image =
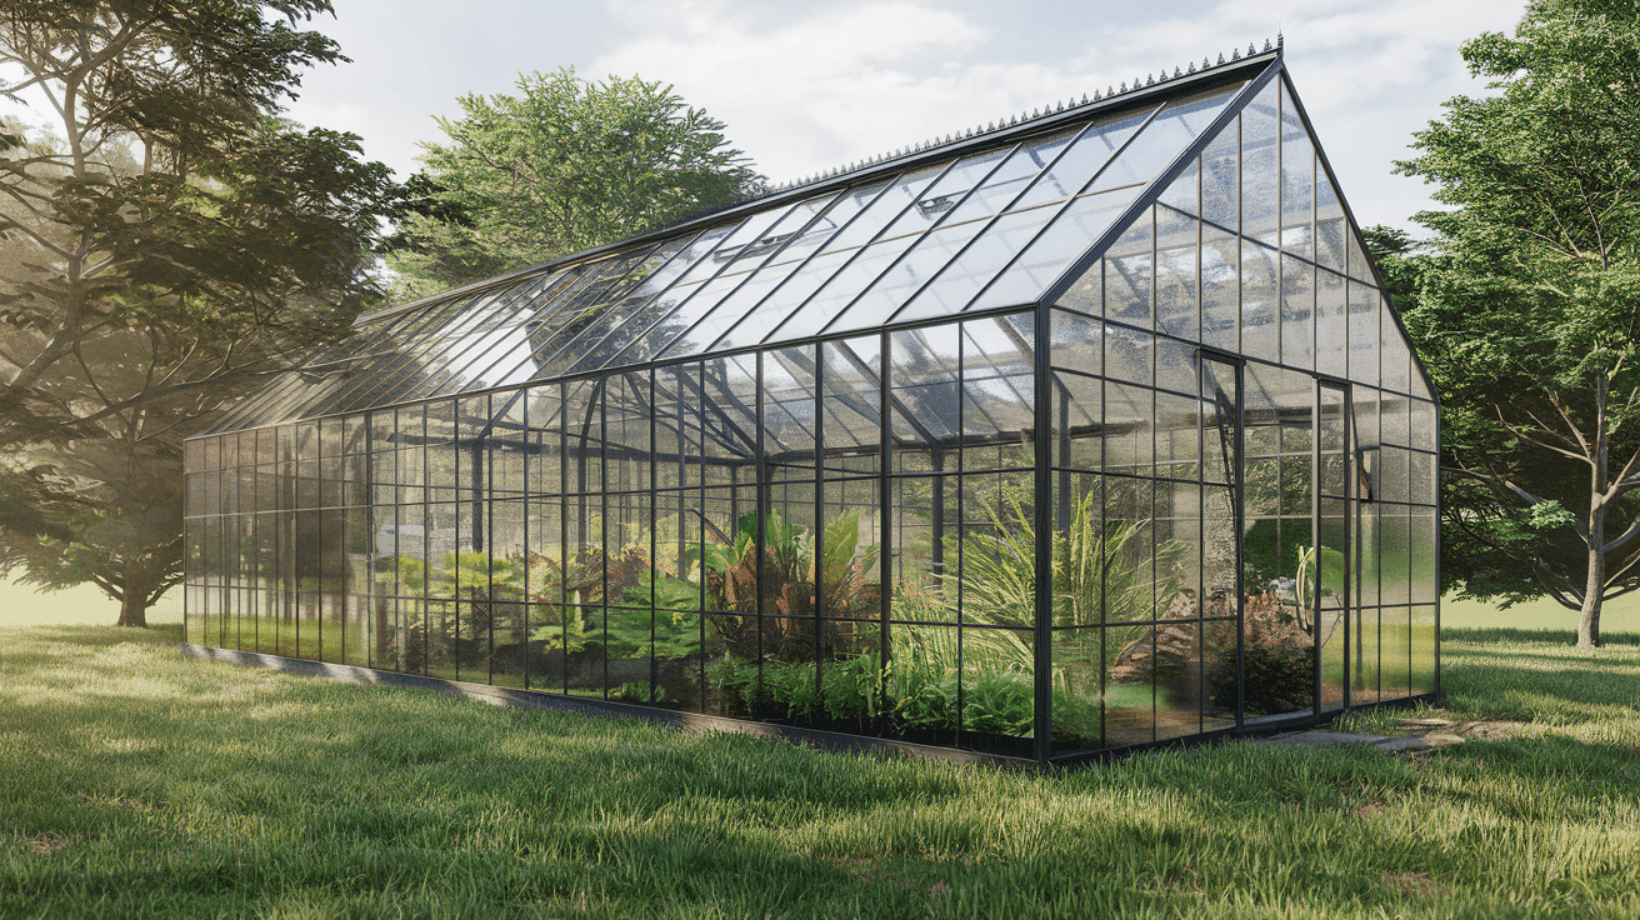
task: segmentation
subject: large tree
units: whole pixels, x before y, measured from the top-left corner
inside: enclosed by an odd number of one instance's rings
[[[1418,216],[1437,236],[1417,275],[1419,290],[1406,321],[1443,394],[1445,443],[1447,567],[1470,596],[1511,601],[1544,594],[1579,613],[1578,648],[1599,646],[1602,602],[1640,587],[1640,114],[1640,15],[1633,0],[1533,0],[1513,36],[1487,33],[1462,45],[1471,72],[1490,78],[1491,96],[1449,100],[1445,116],[1417,135],[1418,156],[1400,167],[1439,186],[1433,196],[1448,209]]]
[[[430,292],[619,240],[698,212],[744,200],[759,189],[761,181],[724,137],[724,125],[701,109],[687,106],[670,86],[633,77],[588,82],[568,70],[519,77],[516,95],[461,96],[462,118],[436,120],[448,142],[423,144],[425,169],[411,178],[398,232],[386,248],[390,265],[412,281],[413,292]]]
[[[280,101],[294,95],[303,67],[342,59],[332,41],[300,25],[331,6],[324,0],[10,0],[0,10],[0,92],[45,124],[35,129],[10,121],[0,133],[0,507],[0,568],[23,567],[29,580],[55,585],[91,580],[121,602],[121,625],[145,625],[145,609],[179,577],[182,561],[182,438],[210,420],[213,410],[251,389],[300,350],[345,332],[354,314],[379,295],[367,271],[375,227],[394,189],[385,166],[360,161],[357,137],[319,129],[301,130],[276,118]]]

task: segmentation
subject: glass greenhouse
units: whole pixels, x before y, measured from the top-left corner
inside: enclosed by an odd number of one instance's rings
[[[1437,404],[1284,69],[1280,48],[1248,53],[876,158],[705,218],[359,318],[354,335],[268,385],[187,444],[187,641],[206,646],[1047,761],[1166,741],[1318,720],[1347,708],[1437,693]]]

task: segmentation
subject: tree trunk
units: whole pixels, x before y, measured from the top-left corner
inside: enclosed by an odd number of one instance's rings
[[[1577,645],[1578,650],[1590,651],[1601,647],[1600,618],[1603,600],[1605,573],[1605,555],[1603,547],[1595,543],[1589,548],[1588,574],[1584,599],[1580,614]]]
[[[1600,647],[1599,624],[1605,585],[1605,569],[1607,546],[1605,518],[1609,484],[1609,431],[1607,410],[1608,382],[1604,372],[1597,372],[1595,383],[1596,417],[1592,491],[1587,538],[1589,555],[1585,594],[1580,615],[1577,648],[1586,652]]]
[[[149,581],[134,562],[127,560],[122,587],[121,611],[117,626],[147,628],[146,615],[147,604],[150,594]]]
[[[128,583],[121,604],[121,611],[117,625],[142,628],[147,628],[146,617],[146,592],[133,591]]]

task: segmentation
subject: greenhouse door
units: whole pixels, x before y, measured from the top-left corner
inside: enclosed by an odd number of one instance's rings
[[[1348,677],[1346,654],[1351,541],[1350,402],[1348,387],[1304,372],[1251,363],[1245,365],[1241,640],[1243,720],[1332,711],[1343,708]]]

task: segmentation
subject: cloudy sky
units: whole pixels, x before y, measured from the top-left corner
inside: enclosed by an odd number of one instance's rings
[[[1411,214],[1430,206],[1421,182],[1391,174],[1393,160],[1406,157],[1411,134],[1439,114],[1443,99],[1485,91],[1464,69],[1457,45],[1482,31],[1510,31],[1524,10],[1524,0],[1159,0],[1118,3],[1069,0],[930,0],[771,2],[764,0],[465,0],[337,0],[337,19],[316,22],[354,62],[313,71],[288,114],[302,123],[351,130],[363,137],[366,153],[405,176],[416,168],[417,142],[441,139],[433,116],[458,116],[457,95],[510,92],[518,74],[572,66],[585,78],[635,74],[673,84],[685,100],[727,123],[730,138],[774,181],[783,181],[1200,59],[1285,34],[1288,66],[1352,206],[1362,222],[1408,226]]]
[[[782,182],[1209,57],[1285,35],[1287,60],[1301,98],[1359,220],[1412,228],[1411,215],[1432,206],[1420,181],[1392,174],[1392,161],[1407,157],[1411,134],[1439,115],[1442,100],[1486,91],[1463,67],[1457,46],[1482,31],[1511,31],[1526,0],[1132,0],[1122,3],[1075,0],[617,0],[336,0],[337,14],[311,25],[337,39],[351,62],[310,71],[287,115],[300,123],[352,131],[363,138],[365,153],[406,177],[417,168],[418,143],[443,139],[434,117],[459,117],[458,95],[512,92],[519,74],[572,67],[585,79],[635,75],[672,84],[684,99],[727,123],[729,138],[773,181]]]

